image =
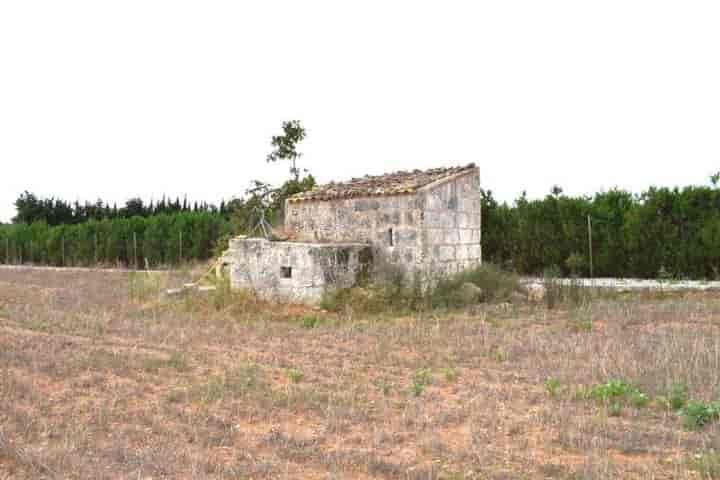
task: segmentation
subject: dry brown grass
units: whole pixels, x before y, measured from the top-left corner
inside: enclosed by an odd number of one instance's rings
[[[186,280],[182,274],[130,281],[128,274],[0,271],[0,478],[350,478],[447,479],[490,478],[716,478],[697,470],[697,457],[720,451],[720,427],[715,422],[698,431],[686,431],[679,416],[656,400],[674,383],[685,383],[692,398],[707,400],[720,398],[720,297],[710,293],[679,296],[603,299],[581,307],[550,310],[538,305],[487,305],[465,310],[396,318],[333,315],[298,306],[270,306],[244,294],[162,299],[156,295],[160,285],[176,285]],[[641,409],[625,404],[618,416],[606,405],[580,397],[584,389],[614,378],[626,379],[648,394],[651,403]],[[543,384],[549,377],[557,381],[553,396]]]

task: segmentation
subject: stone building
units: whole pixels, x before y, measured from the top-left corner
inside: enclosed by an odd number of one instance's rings
[[[425,170],[404,171],[378,176],[367,176],[340,183],[330,183],[293,196],[286,201],[284,231],[289,240],[277,242],[265,240],[240,238],[234,239],[222,260],[230,266],[232,286],[237,288],[252,287],[261,295],[293,301],[317,301],[326,287],[348,286],[356,282],[359,275],[377,271],[382,265],[393,265],[410,273],[431,276],[453,273],[481,263],[481,205],[479,169],[472,163],[468,166]]]
[[[286,241],[273,241],[263,238],[249,238],[241,236],[230,240],[228,249],[220,260],[228,268],[232,288],[246,288],[255,290],[260,297],[291,302],[318,302],[326,288],[339,288],[350,287],[369,276],[372,265],[372,255],[370,246],[365,243],[333,243]]]

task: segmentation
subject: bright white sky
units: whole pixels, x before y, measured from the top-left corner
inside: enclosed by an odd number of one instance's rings
[[[14,216],[13,200],[24,190],[65,199],[123,201],[132,196],[157,199],[165,194],[215,202],[241,194],[253,177],[276,182],[287,176],[287,166],[265,164],[271,135],[279,133],[282,120],[300,119],[308,131],[302,163],[322,181],[396,170],[479,163],[483,186],[509,201],[526,189],[530,197],[543,196],[557,183],[569,194],[590,193],[615,186],[638,191],[650,185],[703,184],[720,165],[720,2],[648,0],[562,1],[273,1],[17,1],[0,1],[0,221]]]

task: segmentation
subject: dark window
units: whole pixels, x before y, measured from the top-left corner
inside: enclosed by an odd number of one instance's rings
[[[394,246],[394,241],[393,230],[391,227],[388,232],[388,238],[389,244],[390,246]]]
[[[292,276],[292,267],[281,267],[281,278],[291,278]]]

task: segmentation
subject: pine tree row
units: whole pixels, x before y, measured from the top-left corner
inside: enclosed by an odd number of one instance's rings
[[[135,216],[127,218],[92,220],[76,224],[50,226],[45,221],[0,225],[0,263],[13,264],[34,264],[64,266],[90,266],[101,265],[146,268],[156,268],[196,260],[205,260],[214,256],[221,247],[221,239],[226,238],[232,232],[231,222],[218,213],[204,212],[184,212],[173,214],[161,214],[148,217]]]
[[[100,199],[93,203],[86,202],[82,204],[77,201],[73,203],[53,198],[42,198],[30,192],[26,191],[17,198],[14,204],[18,213],[13,219],[13,223],[24,223],[29,224],[39,221],[44,221],[51,226],[83,223],[85,221],[123,218],[128,219],[136,216],[145,217],[162,214],[173,214],[183,212],[205,212],[216,213],[225,216],[229,213],[223,200],[219,207],[203,202],[188,202],[187,197],[182,201],[178,197],[173,201],[164,197],[157,202],[151,201],[145,204],[141,198],[131,198],[119,209],[116,203],[112,206]]]

